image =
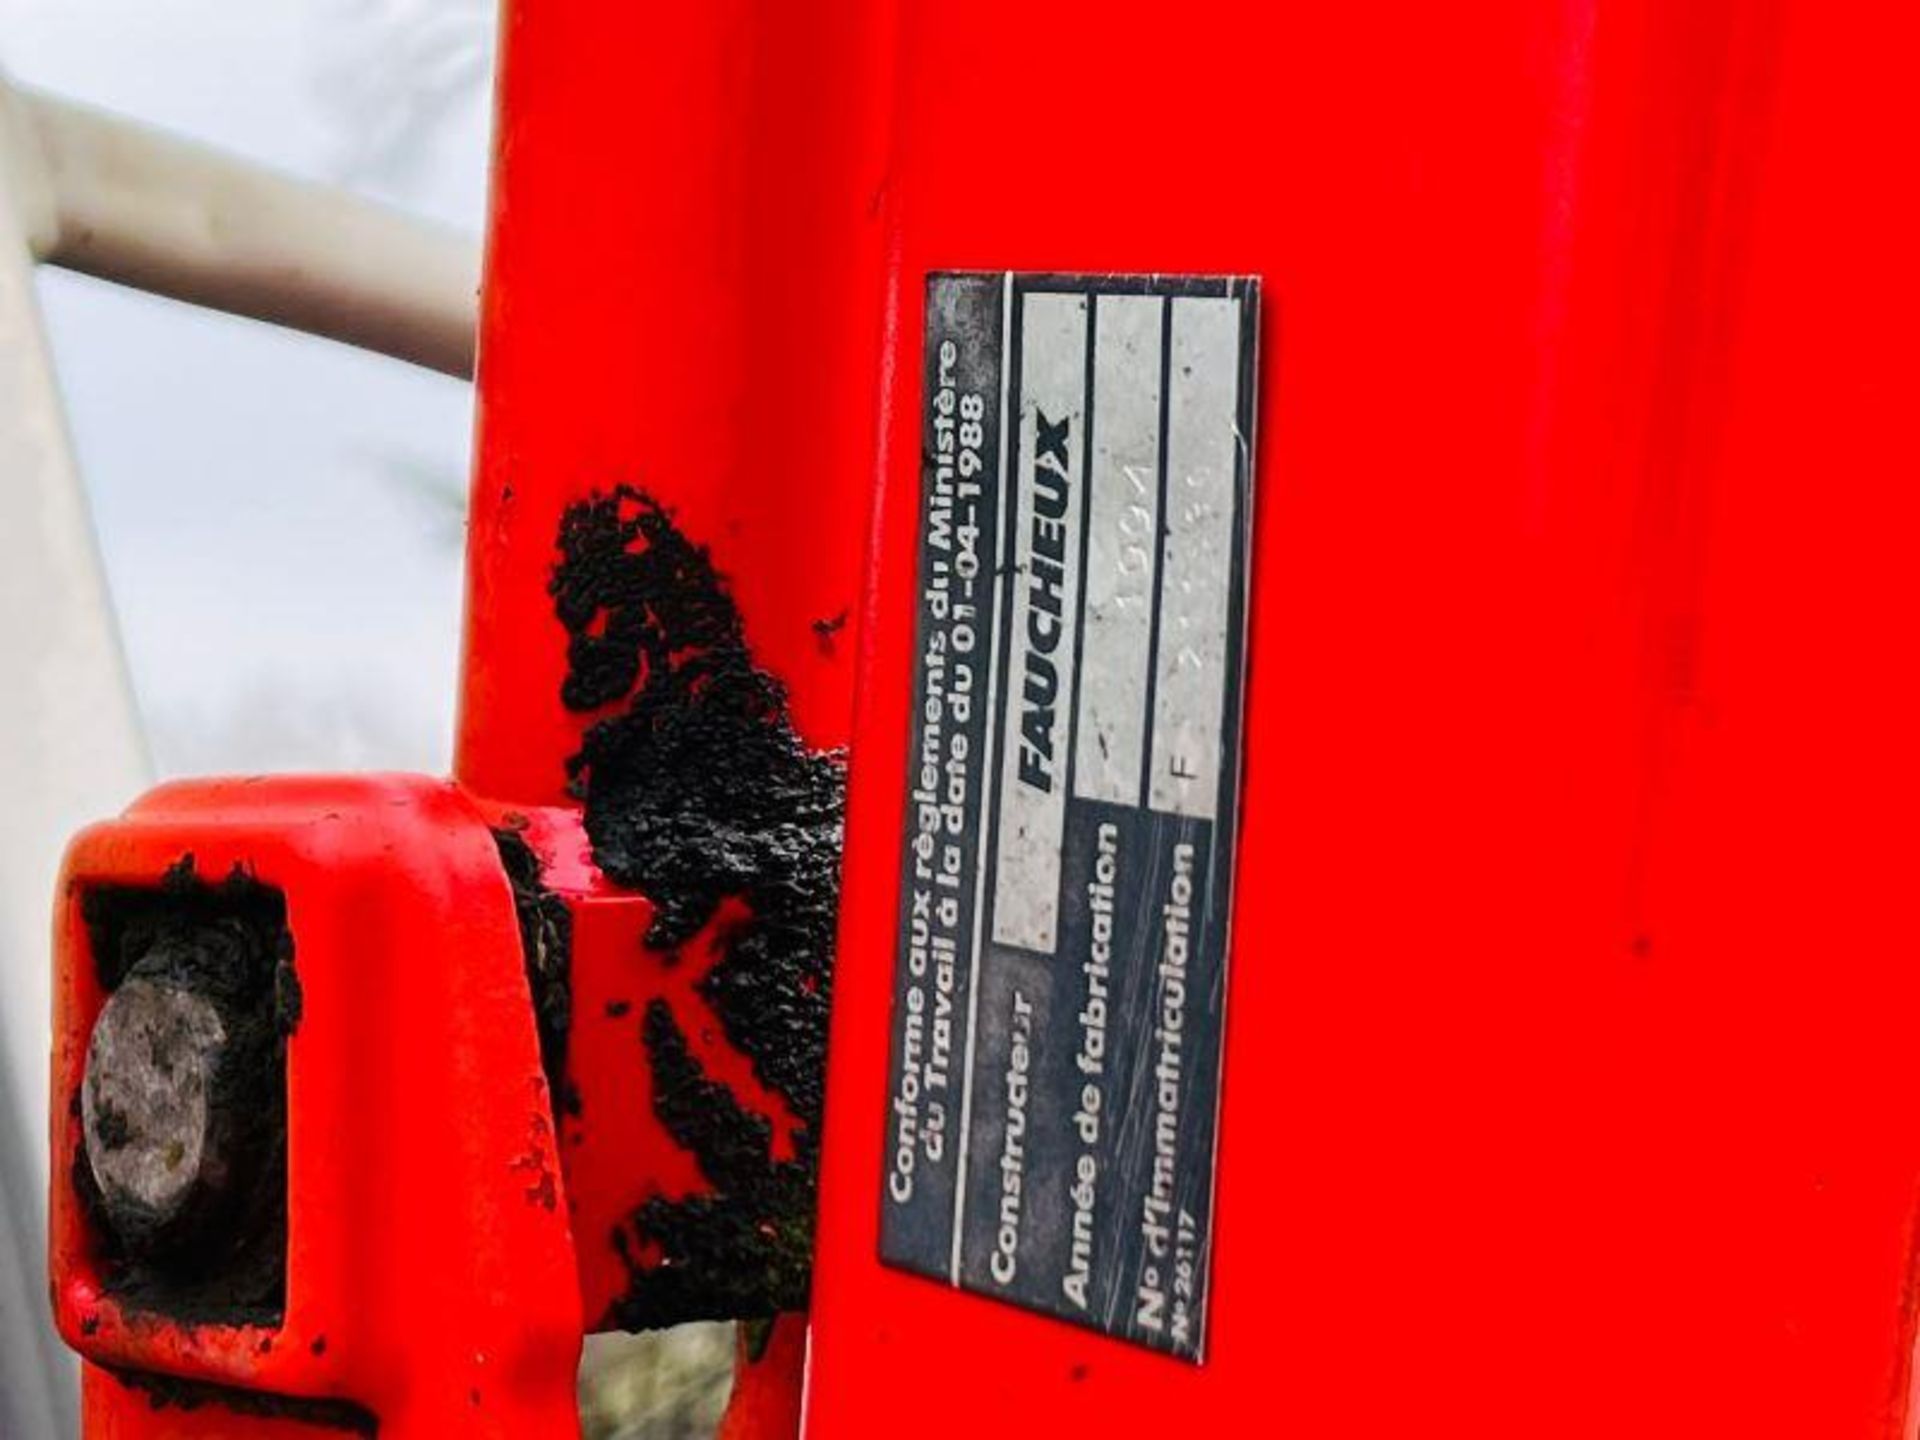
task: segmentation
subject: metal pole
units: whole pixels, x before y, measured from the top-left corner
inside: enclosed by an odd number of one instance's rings
[[[8,139],[20,170],[32,172],[36,200],[28,234],[37,259],[168,297],[305,331],[466,379],[472,375],[480,254],[469,236],[380,206],[337,188],[300,181],[102,112],[23,89],[7,95]]]
[[[33,279],[30,218],[43,194],[10,147],[0,151],[0,546],[0,672],[6,676],[7,703],[0,706],[0,790],[7,794],[7,822],[0,829],[0,1182],[0,1435],[70,1435],[76,1424],[74,1367],[51,1333],[44,1300],[48,1013],[47,914],[63,838],[92,817],[116,811],[148,781],[148,761],[40,321]]]

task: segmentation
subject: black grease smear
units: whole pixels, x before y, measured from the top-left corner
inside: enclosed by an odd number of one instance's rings
[[[732,899],[744,912],[716,935],[717,958],[698,986],[732,1045],[748,1057],[760,1082],[783,1097],[798,1122],[791,1159],[775,1159],[771,1124],[706,1075],[668,1005],[650,1003],[641,1026],[659,1119],[716,1188],[716,1195],[646,1201],[614,1237],[633,1282],[604,1323],[634,1330],[699,1318],[753,1317],[804,1307],[807,1298],[844,790],[842,757],[809,751],[792,726],[783,684],[752,662],[740,615],[704,548],[689,541],[651,497],[626,487],[575,505],[563,517],[550,593],[569,636],[569,669],[561,700],[575,711],[626,706],[591,726],[570,766],[597,864],[616,883],[643,892],[656,907],[648,945],[669,951],[700,933]]]
[[[809,1286],[815,1173],[814,1157],[779,1162],[772,1158],[772,1126],[765,1117],[742,1108],[730,1088],[707,1077],[664,999],[650,1001],[641,1026],[653,1078],[655,1111],[674,1140],[694,1154],[714,1193],[679,1199],[650,1197],[614,1235],[614,1243],[634,1280],[627,1294],[617,1302],[609,1318],[625,1329],[656,1328],[694,1318],[758,1317],[805,1306]],[[644,1241],[660,1248],[657,1263],[640,1253]]]
[[[843,609],[831,617],[815,618],[811,623],[818,648],[823,655],[831,655],[835,650],[836,637],[846,626],[849,616],[848,610]]]
[[[375,1437],[380,1429],[376,1415],[351,1401],[287,1396],[143,1371],[104,1366],[123,1386],[144,1393],[155,1412],[172,1407],[189,1413],[208,1406],[248,1417],[282,1420],[360,1436]]]
[[[582,1112],[579,1094],[569,1075],[567,1061],[572,1015],[571,963],[572,917],[566,901],[543,886],[539,859],[524,837],[511,827],[493,831],[512,888],[527,977],[535,1014],[541,1061],[557,1115],[577,1116]]]
[[[228,1029],[231,1060],[221,1067],[212,1104],[226,1128],[236,1174],[223,1195],[165,1227],[133,1214],[110,1220],[80,1136],[68,1172],[99,1249],[105,1293],[128,1309],[152,1312],[186,1323],[277,1327],[284,1314],[287,1224],[285,1051],[303,1010],[283,895],[237,867],[219,883],[201,882],[189,853],[170,867],[155,888],[108,886],[91,889],[81,900],[93,960],[102,988],[110,992],[134,973],[189,988],[215,1003]],[[104,1144],[114,1144],[112,1116],[100,1127]]]
[[[775,1321],[771,1316],[743,1322],[740,1327],[740,1337],[745,1358],[748,1362],[757,1364],[764,1359],[773,1339],[775,1328]]]

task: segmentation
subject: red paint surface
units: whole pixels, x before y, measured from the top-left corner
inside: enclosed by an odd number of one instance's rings
[[[807,8],[735,2],[679,9],[596,3],[506,7],[478,390],[479,420],[456,781],[465,793],[431,787],[464,810],[459,825],[386,837],[389,875],[323,873],[328,856],[302,852],[316,822],[289,794],[340,807],[344,834],[384,835],[388,815],[349,781],[162,791],[163,808],[110,825],[76,855],[74,877],[114,874],[151,884],[184,847],[219,865],[242,850],[288,892],[304,975],[350,921],[370,933],[375,955],[403,942],[426,947],[428,959],[375,979],[351,971],[366,1029],[305,1025],[291,1049],[295,1205],[287,1333],[327,1320],[333,1361],[257,1357],[255,1335],[156,1326],[125,1334],[94,1293],[75,1216],[56,1237],[68,1337],[95,1358],[294,1394],[346,1394],[378,1412],[384,1434],[485,1434],[438,1414],[436,1431],[407,1430],[427,1394],[466,1394],[465,1376],[498,1346],[458,1348],[505,1307],[521,1349],[548,1344],[554,1313],[569,1344],[629,1282],[611,1232],[647,1196],[697,1194],[708,1182],[654,1122],[638,1020],[649,997],[667,995],[704,1065],[772,1119],[784,1154],[793,1120],[701,1013],[699,941],[676,969],[642,945],[648,901],[610,886],[591,863],[565,766],[594,715],[561,707],[566,637],[548,593],[561,516],[570,505],[623,484],[644,487],[713,558],[742,614],[757,663],[785,680],[797,729],[818,749],[848,741],[854,670],[851,636],[871,494],[885,141],[887,8],[877,2]],[[497,1124],[527,1122],[517,1096],[533,1036],[506,890],[486,824],[520,823],[575,915],[573,1073],[586,1109],[558,1123],[566,1202],[535,1244],[498,1223],[490,1208],[522,1187],[470,1170]],[[429,977],[457,996],[463,1034],[439,1039],[430,1022],[413,1059],[379,1058],[436,1101],[408,1125],[364,1094],[351,1114],[314,1098],[312,1078],[345,1087],[442,1000],[421,990]],[[792,1434],[804,1343],[790,1320],[742,1386],[734,1434]],[[172,1436],[187,1422],[92,1376],[87,1423],[102,1435]],[[63,962],[66,1095],[98,1003],[69,915]],[[508,1377],[547,1406],[514,1412],[513,1435],[571,1434],[571,1366],[561,1415],[543,1350]],[[437,868],[482,863],[488,878],[477,892]],[[250,1422],[212,1414],[205,1434],[251,1434]],[[432,1284],[414,1280],[442,1250],[457,1262]],[[205,825],[238,827],[240,851],[208,840]],[[546,1271],[555,1234],[568,1272],[560,1284]],[[349,882],[379,899],[374,910],[351,911]],[[127,843],[136,848],[115,870],[96,852]],[[351,1064],[336,1050],[342,1034],[370,1052]],[[485,920],[485,948],[466,956],[466,932]],[[361,1210],[400,1191],[393,1218]],[[98,1308],[108,1319],[92,1337],[76,1328]]]
[[[797,1382],[804,1369],[809,1330],[804,1316],[784,1315],[776,1318],[762,1338],[743,1328],[737,1338],[734,1383],[726,1413],[716,1433],[715,1440],[771,1440],[797,1435],[800,1419],[801,1387]]]
[[[890,374],[839,962],[808,1420],[813,1437],[1083,1434],[1882,1437],[1899,1433],[1913,1332],[1907,1292],[1920,1174],[1912,1079],[1920,965],[1913,817],[1920,812],[1920,566],[1917,217],[1908,179],[1920,126],[1910,71],[1920,17],[1911,6],[1801,3],[1187,6],[1124,19],[1108,7],[975,2],[911,8],[898,53],[887,206]],[[1233,942],[1209,1363],[1194,1369],[876,1263],[918,496],[920,305],[926,271],[950,267],[1255,272],[1265,284],[1246,792]]]
[[[642,1017],[652,999],[665,999],[681,1027],[689,1050],[709,1077],[727,1085],[745,1108],[770,1120],[775,1158],[791,1159],[798,1122],[782,1096],[759,1082],[749,1058],[731,1046],[716,1014],[698,988],[717,957],[713,943],[744,911],[730,901],[701,932],[673,951],[655,950],[644,939],[655,912],[645,898],[611,884],[597,869],[577,809],[557,807],[499,815],[494,822],[514,825],[542,861],[544,885],[566,901],[572,916],[571,1006],[566,1072],[580,1109],[560,1111],[557,1122],[584,1319],[589,1330],[601,1329],[610,1307],[629,1291],[633,1277],[613,1243],[616,1229],[633,1237],[632,1214],[652,1196],[677,1200],[713,1192],[694,1155],[680,1146],[654,1116],[652,1077],[641,1038]],[[641,1245],[635,1255],[649,1265],[660,1257]]]
[[[341,1440],[341,1430],[289,1420],[237,1414],[205,1405],[187,1410],[176,1406],[155,1407],[143,1393],[126,1388],[111,1376],[93,1365],[82,1365],[82,1410],[87,1440]]]
[[[559,1179],[559,1159],[539,1060],[512,901],[492,837],[477,809],[450,784],[411,777],[183,782],[152,791],[120,818],[84,831],[67,854],[57,921],[51,1261],[55,1316],[65,1341],[93,1362],[287,1396],[349,1400],[374,1413],[389,1440],[577,1434],[574,1384],[582,1325],[564,1205],[541,1178]],[[277,1329],[174,1323],[123,1306],[103,1290],[96,1236],[67,1181],[81,1143],[77,1101],[92,1024],[104,1000],[81,914],[82,896],[95,886],[153,887],[188,852],[201,879],[216,883],[238,867],[284,895],[303,1007],[286,1058],[289,1208],[285,1315]],[[217,1407],[165,1408],[95,1372],[85,1386],[87,1434],[153,1440],[185,1434],[256,1434]]]
[[[1920,805],[1915,387],[1914,12],[1783,0],[1416,6],[1219,5],[1134,17],[1082,3],[890,5],[632,5],[508,6],[458,775],[484,808],[558,806],[585,717],[557,706],[565,643],[544,592],[565,505],[624,480],[662,497],[728,576],[759,660],[791,683],[800,729],[821,747],[846,741],[853,645],[815,630],[852,606],[881,446],[838,1001],[808,1414],[814,1437],[1050,1433],[1894,1436],[1906,1401],[1920,1133],[1907,1114],[1920,940],[1909,834]],[[875,1262],[918,471],[919,298],[929,268],[1255,272],[1266,283],[1249,735],[1208,1364],[1196,1369],[882,1268]],[[531,1027],[505,1026],[512,915],[476,810],[442,790],[217,788],[83,840],[74,873],[154,879],[189,840],[207,872],[240,857],[287,890],[313,990],[292,1073],[333,1077],[295,1103],[295,1157],[344,1187],[399,1043],[398,1024],[312,1062],[349,1008],[466,1016],[406,1061],[425,1123],[381,1129],[380,1184],[302,1206],[288,1320],[353,1342],[258,1363],[219,1334],[132,1336],[90,1288],[83,1244],[55,1209],[61,1324],[84,1354],[310,1394],[343,1393],[442,1427],[475,1355],[528,1353],[503,1393],[544,1394],[580,1320],[569,1257],[535,1207],[483,1234],[502,1264],[429,1271],[449,1190],[485,1206],[502,1073],[537,1081]],[[69,1095],[96,993],[67,965],[56,1095]],[[123,1391],[92,1376],[90,1422],[145,1436]],[[380,975],[342,937],[378,915]]]
[[[850,621],[858,602],[872,482],[885,146],[887,5],[786,6],[731,0],[682,8],[611,3],[507,6],[478,386],[478,451],[469,545],[466,654],[455,776],[495,813],[530,812],[530,837],[575,912],[573,1070],[583,1115],[560,1120],[584,1312],[591,1326],[631,1281],[611,1234],[649,1195],[697,1195],[708,1183],[654,1119],[639,1020],[650,998],[666,995],[704,1067],[774,1123],[777,1152],[791,1147],[792,1116],[730,1047],[694,984],[705,971],[698,939],[677,966],[641,944],[650,907],[604,881],[588,856],[565,765],[598,715],[567,712],[559,703],[567,640],[546,592],[566,507],[625,483],[659,498],[688,538],[707,546],[742,616],[756,663],[785,681],[797,731],[820,750],[848,743],[855,669]],[[802,1346],[783,1341],[754,1372],[736,1423],[768,1437],[792,1433]]]
[[[456,774],[475,793],[518,806],[565,802],[565,764],[591,720],[558,705],[567,641],[546,594],[561,514],[572,502],[631,483],[663,501],[688,537],[708,546],[740,609],[758,663],[787,682],[797,730],[819,749],[847,742],[854,672],[850,632],[818,633],[857,608],[872,474],[885,116],[884,3],[793,6],[734,0],[683,7],[597,3],[506,6],[488,272],[479,362],[479,446],[470,534],[466,653]]]

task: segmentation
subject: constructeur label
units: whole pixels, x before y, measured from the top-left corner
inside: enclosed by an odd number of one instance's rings
[[[1251,506],[1258,282],[1248,278],[942,273],[927,281],[918,613],[880,1246],[886,1262],[1197,1362],[1203,1356],[1239,778]]]

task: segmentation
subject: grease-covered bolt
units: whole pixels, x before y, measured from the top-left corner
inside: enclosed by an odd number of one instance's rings
[[[120,1241],[136,1251],[181,1251],[206,1234],[245,1179],[260,1116],[245,1075],[259,1058],[260,1040],[222,981],[231,973],[232,941],[216,931],[176,931],[154,947],[108,997],[90,1036],[81,1095],[85,1155],[106,1220]]]

